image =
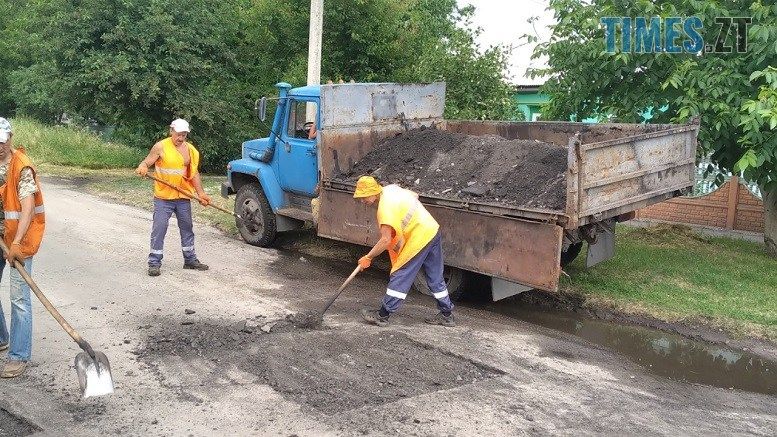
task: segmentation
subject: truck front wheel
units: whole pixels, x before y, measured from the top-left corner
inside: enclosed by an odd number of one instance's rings
[[[252,245],[263,247],[269,246],[274,240],[277,234],[276,227],[276,218],[259,183],[249,183],[244,185],[238,190],[235,201],[235,212],[242,217],[236,219],[236,225],[243,240]]]

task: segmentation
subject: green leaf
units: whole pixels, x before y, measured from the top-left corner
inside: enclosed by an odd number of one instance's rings
[[[756,71],[752,73],[749,78],[749,81],[752,82],[761,77],[766,73],[763,71]]]

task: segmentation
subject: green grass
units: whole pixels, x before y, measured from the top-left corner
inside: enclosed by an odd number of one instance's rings
[[[777,260],[769,258],[760,244],[725,238],[709,238],[698,235],[688,228],[673,226],[661,226],[654,228],[619,228],[616,257],[590,269],[585,269],[583,255],[566,269],[571,277],[562,279],[562,289],[567,292],[583,294],[594,304],[604,304],[626,312],[647,314],[664,320],[698,322],[723,328],[736,334],[764,337],[777,341]]]
[[[96,135],[83,129],[61,126],[47,126],[33,120],[21,116],[11,120],[14,131],[14,147],[24,147],[37,165],[44,164],[52,164],[97,169],[122,168],[133,168],[146,156],[147,151],[132,148],[122,144],[109,143],[102,140]]]

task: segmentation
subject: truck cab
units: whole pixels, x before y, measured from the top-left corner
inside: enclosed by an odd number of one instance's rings
[[[277,232],[301,228],[306,221],[313,221],[311,200],[316,197],[319,181],[318,152],[320,124],[320,86],[310,86],[293,88],[287,83],[278,83],[277,107],[268,137],[250,140],[242,144],[241,158],[230,162],[227,167],[227,179],[222,185],[221,192],[222,196],[236,195],[235,211],[241,218],[236,221],[238,229],[243,239],[250,244],[268,247],[273,241]],[[264,120],[267,99],[263,98],[256,103],[260,118]]]

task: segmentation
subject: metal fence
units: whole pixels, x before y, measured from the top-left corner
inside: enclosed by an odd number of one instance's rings
[[[717,174],[721,173],[718,166],[711,162],[708,156],[699,161],[697,165],[697,169],[696,182],[693,191],[693,197],[706,195],[716,190],[719,186],[715,184],[715,181]],[[763,199],[761,192],[758,186],[755,182],[751,182],[745,181],[745,184],[751,193],[761,199]],[[706,178],[704,175],[707,169],[711,164],[714,169]],[[730,172],[723,172],[724,177],[724,181],[728,181],[732,175]],[[740,177],[740,180],[745,180]]]

